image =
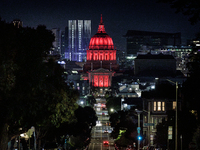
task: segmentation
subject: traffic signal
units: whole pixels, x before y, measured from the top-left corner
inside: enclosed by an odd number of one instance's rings
[[[142,140],[142,136],[139,135],[138,138],[138,140]]]

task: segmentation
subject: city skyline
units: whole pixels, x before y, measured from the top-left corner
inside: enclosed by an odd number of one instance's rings
[[[125,43],[126,39],[122,36],[129,30],[139,30],[144,31],[163,32],[172,33],[181,32],[182,39],[183,45],[187,38],[188,39],[194,38],[196,33],[199,31],[199,24],[191,25],[187,17],[180,13],[176,14],[174,9],[170,8],[169,4],[157,3],[156,4],[156,0],[143,0],[133,1],[125,0],[111,1],[113,0],[101,1],[86,0],[72,1],[61,0],[55,1],[51,0],[47,1],[43,0],[42,1],[36,0],[35,1],[27,0],[29,1],[21,0],[16,1],[12,0],[4,0],[0,2],[0,17],[7,22],[11,22],[15,19],[20,19],[23,23],[23,27],[31,27],[35,28],[39,25],[44,25],[50,30],[53,28],[59,28],[63,31],[68,24],[68,20],[91,20],[92,26],[91,37],[96,33],[100,18],[101,14],[102,14],[106,32],[113,38],[114,45],[117,49],[124,50],[126,49]]]

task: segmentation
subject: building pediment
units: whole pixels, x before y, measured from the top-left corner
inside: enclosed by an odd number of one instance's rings
[[[108,69],[100,68],[95,70],[90,71],[90,73],[112,73],[114,71],[109,71]]]

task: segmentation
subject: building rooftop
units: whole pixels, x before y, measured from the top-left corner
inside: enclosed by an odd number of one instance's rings
[[[176,59],[171,55],[165,55],[161,53],[155,55],[155,54],[148,53],[144,55],[140,54],[134,59]]]
[[[126,34],[125,36],[124,34],[124,37],[137,36],[145,36],[149,35],[154,36],[160,35],[171,36],[175,34],[180,34],[181,36],[181,33],[180,32],[174,33],[159,32],[146,31],[134,30],[128,30]]]

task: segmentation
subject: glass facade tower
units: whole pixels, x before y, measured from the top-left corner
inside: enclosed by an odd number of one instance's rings
[[[76,61],[81,62],[86,61],[86,50],[89,44],[91,36],[91,20],[69,20],[68,23],[68,48],[65,57],[70,60],[72,61]]]

